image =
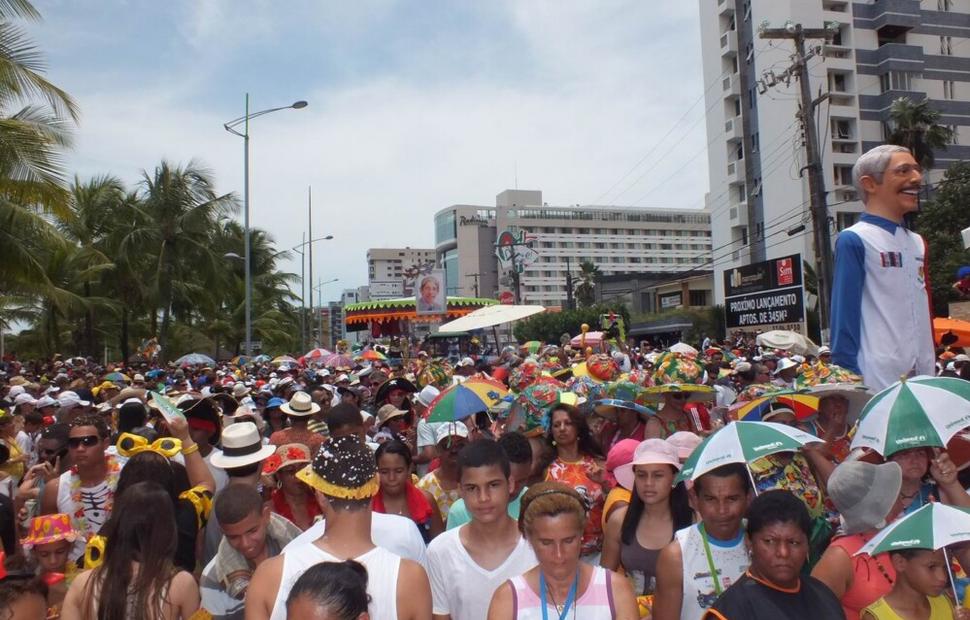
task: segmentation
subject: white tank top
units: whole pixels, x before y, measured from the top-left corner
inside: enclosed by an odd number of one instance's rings
[[[371,598],[369,612],[371,620],[397,620],[396,597],[399,570],[401,558],[383,548],[375,548],[353,559],[365,566],[368,574],[367,591]],[[294,547],[288,547],[283,556],[283,565],[280,586],[272,612],[270,620],[287,620],[286,600],[292,587],[297,580],[309,567],[322,562],[340,562],[344,560],[327,553],[313,543]]]
[[[696,620],[702,617],[707,609],[714,603],[718,595],[699,525],[696,524],[675,532],[675,539],[680,546],[682,553],[682,573],[683,593],[681,611],[681,620]],[[742,535],[729,546],[721,546],[718,541],[708,538],[711,556],[721,593],[736,582],[742,576],[749,566],[749,560]]]
[[[74,529],[81,533],[73,545],[69,555],[70,560],[74,561],[83,555],[87,540],[97,534],[110,515],[110,510],[113,499],[113,491],[105,480],[92,487],[80,487],[80,506],[73,500],[71,484],[75,475],[69,470],[60,475],[56,502],[58,512],[70,515]],[[83,510],[81,518],[76,517],[78,510]]]

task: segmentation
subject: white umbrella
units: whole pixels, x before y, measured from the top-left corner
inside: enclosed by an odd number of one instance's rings
[[[817,345],[810,339],[796,332],[785,330],[775,330],[760,334],[756,338],[756,342],[759,346],[788,351],[789,353],[803,355],[817,355],[818,349]]]
[[[678,342],[673,345],[669,347],[669,351],[674,353],[678,353],[692,355],[696,356],[700,352],[695,348],[683,342]]]
[[[525,318],[545,311],[545,307],[537,305],[511,305],[497,304],[480,308],[462,317],[439,326],[439,332],[448,333],[462,332],[494,326]]]
[[[904,450],[919,447],[945,447],[948,441],[970,425],[970,383],[962,379],[945,377],[918,376],[897,382],[875,395],[862,410],[851,448],[870,448],[885,457]]]
[[[215,361],[210,357],[204,354],[198,353],[189,353],[175,360],[175,364],[179,366],[206,365],[214,365]]]

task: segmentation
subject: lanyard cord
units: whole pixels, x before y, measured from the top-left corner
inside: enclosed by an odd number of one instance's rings
[[[712,553],[708,539],[708,536],[702,522],[698,527],[702,539],[705,553],[710,572],[714,585],[716,595],[720,596],[722,592],[722,588],[717,574],[717,570],[714,564]]]
[[[573,582],[568,593],[567,598],[561,611],[557,610],[559,613],[559,620],[563,620],[567,617],[576,597],[580,573],[579,568],[577,568],[577,572]],[[548,620],[547,603],[547,589],[544,574],[541,570],[539,582],[540,588],[540,595],[542,599],[542,612],[543,620]]]

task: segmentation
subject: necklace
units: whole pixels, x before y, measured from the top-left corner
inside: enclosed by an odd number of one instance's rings
[[[81,480],[77,466],[70,468],[70,489],[73,514],[72,515],[76,527],[86,539],[98,533],[89,523],[85,515],[85,504],[82,497]],[[101,508],[106,514],[105,520],[110,513],[113,505],[114,493],[121,470],[121,466],[112,455],[106,454],[106,474],[104,482],[107,489],[105,501]]]
[[[550,591],[548,593],[551,600],[557,611],[559,620],[564,620],[568,615],[571,606],[573,610],[573,617],[575,620],[576,614],[576,610],[574,603],[577,592],[580,573],[579,567],[577,569],[576,575],[571,585],[566,599],[562,605],[559,605]],[[544,574],[540,569],[540,576],[539,580],[540,590],[540,596],[542,600],[542,612],[543,620],[548,620],[547,605],[547,588]]]

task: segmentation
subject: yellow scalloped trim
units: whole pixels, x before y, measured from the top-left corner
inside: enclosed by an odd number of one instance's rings
[[[345,499],[368,499],[376,495],[379,489],[379,476],[375,474],[372,479],[360,487],[354,488],[342,487],[329,482],[314,472],[312,466],[308,465],[297,472],[296,477],[313,488],[329,496]]]

